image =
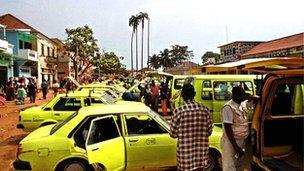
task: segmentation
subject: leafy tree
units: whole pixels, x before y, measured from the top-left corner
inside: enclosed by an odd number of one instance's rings
[[[126,70],[125,66],[121,63],[121,60],[123,60],[123,57],[119,57],[113,52],[107,52],[103,54],[100,59],[98,59],[96,63],[97,69],[98,70],[102,73],[108,74],[119,73],[120,73]]]
[[[170,47],[173,48],[170,51],[172,58],[172,59],[174,66],[178,65],[187,60],[191,59],[193,56],[193,52],[192,50],[188,50],[188,46],[187,46],[174,45]]]
[[[94,37],[93,34],[93,30],[87,25],[83,26],[85,27],[78,27],[75,29],[65,29],[67,36],[66,44],[65,44],[68,54],[73,62],[73,66],[75,71],[75,79],[78,80],[78,77],[82,75],[87,69],[93,66],[94,62],[94,61],[100,57],[99,49],[97,45],[97,41]]]
[[[193,52],[192,50],[188,50],[188,46],[173,45],[172,47],[171,45],[171,49],[167,49],[167,48],[162,51],[157,55],[155,54],[150,57],[149,63],[153,68],[157,69],[161,67],[166,68],[171,68],[176,66],[180,64],[185,61],[190,60],[193,56]]]
[[[216,64],[218,62],[220,58],[220,54],[212,52],[213,51],[207,51],[201,58],[204,64],[209,62],[210,59],[214,58]]]
[[[131,64],[132,76],[133,74],[133,67],[134,69],[133,64],[133,43],[134,35],[135,33],[136,43],[136,70],[138,70],[138,49],[137,32],[137,28],[139,24],[140,19],[139,19],[138,15],[132,15],[129,19],[129,26],[133,28],[132,34],[131,37]]]
[[[149,66],[155,69],[157,69],[161,67],[160,62],[160,57],[158,55],[154,54],[151,56],[150,57],[148,62],[149,64]]]

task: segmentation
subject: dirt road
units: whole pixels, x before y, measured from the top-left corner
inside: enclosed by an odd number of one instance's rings
[[[24,105],[17,105],[13,102],[15,101],[10,101],[6,102],[5,106],[1,106],[0,109],[0,163],[0,170],[3,171],[13,170],[12,167],[12,162],[16,159],[16,155],[18,144],[28,133],[16,128],[17,122],[18,122],[19,110],[25,107],[36,105],[40,105],[47,102],[49,100],[53,97],[53,93],[48,93],[47,99],[45,100],[41,100],[42,98],[42,94],[38,94],[35,105],[34,103],[30,104],[29,102],[29,98],[27,98]]]

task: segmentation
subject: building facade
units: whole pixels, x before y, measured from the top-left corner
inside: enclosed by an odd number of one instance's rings
[[[218,62],[218,63],[222,63],[236,61],[240,59],[241,55],[245,53],[257,45],[261,43],[261,41],[237,41],[230,43],[217,47],[220,48],[220,58]]]
[[[35,77],[37,80],[37,84],[39,88],[43,79],[46,79],[52,87],[53,81],[57,79],[56,65],[57,57],[57,47],[55,43],[49,38],[45,35],[16,17],[10,14],[5,14],[7,15],[0,16],[0,24],[5,25],[6,29],[7,38],[8,42],[14,45],[13,54],[17,56],[14,62],[14,77]]]
[[[8,42],[6,39],[6,28],[5,26],[0,24],[0,85],[5,85],[10,77],[12,77],[14,72],[13,71],[14,56],[12,55],[13,53],[13,45],[8,43]]]
[[[201,66],[198,64],[190,61],[187,61],[183,62],[179,65],[173,68],[165,69],[164,72],[167,72],[174,75],[185,75],[183,74],[187,75],[196,74],[200,73],[201,70],[200,69]]]
[[[53,42],[55,42],[57,45],[57,69],[58,79],[60,80],[64,78],[65,77],[72,76],[70,77],[75,77],[75,72],[73,66],[74,66],[72,62],[70,56],[69,58],[68,53],[65,48],[65,44],[60,40],[57,38],[52,38]]]

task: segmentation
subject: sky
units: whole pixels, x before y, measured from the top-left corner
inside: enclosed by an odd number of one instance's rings
[[[99,47],[107,52],[111,51],[124,58],[123,63],[130,69],[130,41],[132,30],[128,25],[128,21],[131,16],[143,12],[147,12],[151,21],[150,48],[150,55],[157,54],[162,50],[175,44],[186,45],[194,52],[194,57],[191,61],[202,64],[201,56],[207,51],[213,51],[219,53],[218,46],[235,41],[266,41],[304,32],[304,14],[303,10],[304,0],[203,0],[0,0],[0,16],[9,13],[17,17],[51,38],[56,37],[62,40],[66,39],[65,28],[76,28],[87,24],[93,29],[94,35],[98,41]]]

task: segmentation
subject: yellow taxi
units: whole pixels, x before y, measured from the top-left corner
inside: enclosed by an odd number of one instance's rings
[[[116,100],[106,93],[71,93],[67,94],[61,94],[55,97],[45,105],[37,106],[29,108],[22,110],[19,114],[19,121],[16,128],[21,128],[27,131],[32,131],[39,127],[55,123],[62,121],[76,111],[83,107],[87,106],[94,105],[114,104]]]
[[[167,121],[159,115],[143,104],[138,102],[131,102],[127,105],[121,104],[85,107],[71,115],[65,120],[54,125],[49,125],[38,129],[31,133],[20,142],[18,150],[18,158],[14,161],[13,165],[15,169],[20,170],[92,170],[93,168],[103,170],[154,170],[161,169],[176,168],[176,154],[177,140],[170,137],[169,132],[169,125]],[[210,137],[210,159],[209,171],[218,165],[220,154],[220,148],[221,128],[214,126],[212,135]]]

